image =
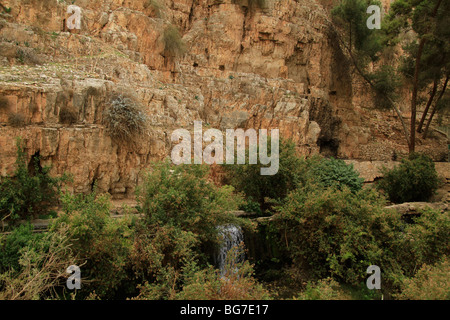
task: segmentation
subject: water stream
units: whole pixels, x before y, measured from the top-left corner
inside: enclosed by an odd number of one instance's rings
[[[218,253],[216,257],[216,264],[220,271],[222,276],[224,276],[226,272],[226,267],[227,257],[231,249],[239,246],[244,240],[244,235],[241,227],[231,224],[224,225],[218,226],[219,235],[223,237],[223,241],[222,245],[219,249]],[[244,253],[241,251],[235,251],[235,254],[239,254],[235,259],[235,264],[243,261],[245,257]]]

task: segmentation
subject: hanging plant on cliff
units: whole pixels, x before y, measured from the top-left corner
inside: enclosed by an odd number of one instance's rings
[[[142,135],[146,132],[147,126],[147,117],[142,108],[134,99],[121,95],[117,95],[111,99],[110,106],[105,111],[103,117],[103,121],[108,133],[112,139],[119,143],[133,143]]]

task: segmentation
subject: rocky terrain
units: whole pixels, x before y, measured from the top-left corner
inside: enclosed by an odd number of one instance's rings
[[[77,0],[73,3],[82,9],[81,29],[68,31],[65,26],[67,7],[73,1],[55,0],[1,0],[2,5],[10,12],[0,9],[0,123],[0,175],[11,174],[14,170],[16,155],[15,137],[23,137],[29,159],[38,155],[42,158],[41,165],[51,165],[53,174],[71,173],[74,179],[70,187],[76,192],[89,192],[96,183],[100,191],[109,192],[118,200],[132,196],[141,174],[155,161],[169,156],[172,145],[170,134],[177,128],[193,129],[193,120],[202,120],[205,127],[222,129],[235,128],[279,128],[281,137],[294,139],[301,155],[320,153],[371,165],[371,161],[399,160],[408,150],[395,112],[376,110],[377,102],[372,92],[357,75],[340,47],[338,34],[332,26],[329,11],[332,1],[308,0],[269,0],[265,9],[250,7],[247,1],[218,0]],[[149,128],[138,144],[130,145],[118,143],[110,137],[103,123],[103,114],[115,92],[133,96],[142,104],[149,120]],[[417,150],[428,154],[441,163],[439,171],[449,180],[447,136],[435,130],[427,140],[417,139]],[[182,55],[173,55],[166,53],[163,32],[170,26],[178,27],[186,48]],[[408,122],[408,93],[406,89],[399,106]],[[69,122],[63,115],[66,110],[74,110],[76,117]]]

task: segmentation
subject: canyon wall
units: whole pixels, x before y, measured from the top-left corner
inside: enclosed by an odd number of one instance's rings
[[[193,129],[193,120],[202,120],[205,128],[229,129],[238,128],[279,128],[281,137],[294,139],[299,153],[307,156],[316,153],[347,159],[378,161],[396,160],[407,154],[407,148],[396,113],[376,109],[377,102],[369,88],[355,72],[339,44],[339,38],[330,21],[330,1],[302,0],[267,1],[267,8],[251,7],[246,0],[79,0],[74,3],[82,9],[81,30],[67,30],[65,24],[69,2],[54,0],[2,0],[2,4],[12,11],[0,15],[0,116],[0,175],[13,174],[16,154],[15,137],[23,137],[28,157],[41,156],[41,165],[51,165],[53,174],[59,175],[65,172],[73,175],[74,180],[70,187],[77,192],[89,192],[96,183],[100,191],[109,192],[116,198],[130,197],[152,161],[166,159],[172,149],[171,134],[177,128]],[[104,125],[103,116],[112,96],[117,93],[133,96],[145,110],[149,123],[148,130],[137,144],[119,143],[111,138]],[[426,152],[437,161],[446,161],[448,154],[446,137],[435,132],[426,141],[418,140],[418,151]],[[165,50],[164,31],[170,25],[178,27],[186,48],[183,54],[174,57]],[[65,122],[61,111],[68,108],[76,111],[76,119],[70,123]],[[408,99],[403,99],[399,106],[408,122]]]

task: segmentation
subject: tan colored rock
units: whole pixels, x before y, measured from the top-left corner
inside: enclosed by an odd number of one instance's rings
[[[316,153],[360,160],[389,161],[408,152],[397,120],[390,112],[375,111],[373,96],[361,80],[351,72],[350,66],[341,50],[330,22],[328,1],[290,0],[270,1],[268,9],[249,12],[230,0],[163,0],[159,17],[146,0],[79,0],[75,3],[82,8],[82,30],[68,33],[64,28],[67,3],[55,1],[26,0],[4,0],[2,4],[12,8],[11,14],[0,22],[0,55],[2,66],[0,72],[0,95],[7,96],[11,110],[24,115],[26,124],[21,129],[8,126],[8,111],[0,111],[0,175],[10,174],[14,171],[15,153],[14,137],[22,136],[26,142],[29,158],[39,151],[43,164],[52,165],[54,174],[70,173],[74,174],[73,191],[88,192],[96,182],[100,190],[121,198],[131,196],[142,173],[149,168],[152,160],[164,159],[171,151],[170,135],[177,127],[192,130],[194,120],[201,120],[210,127],[224,130],[230,128],[280,128],[281,138],[293,138],[301,154],[308,155]],[[148,116],[149,130],[136,146],[118,144],[110,139],[103,125],[103,115],[113,92],[126,92],[136,97]],[[164,56],[163,31],[171,23],[180,30],[188,52],[175,59]],[[435,136],[425,141],[419,139],[417,147],[439,160],[449,155],[442,136]],[[378,177],[378,164],[356,164],[368,182]],[[66,107],[77,112],[76,122],[70,124],[60,123],[60,113]],[[29,56],[22,63],[16,53],[19,48]]]

